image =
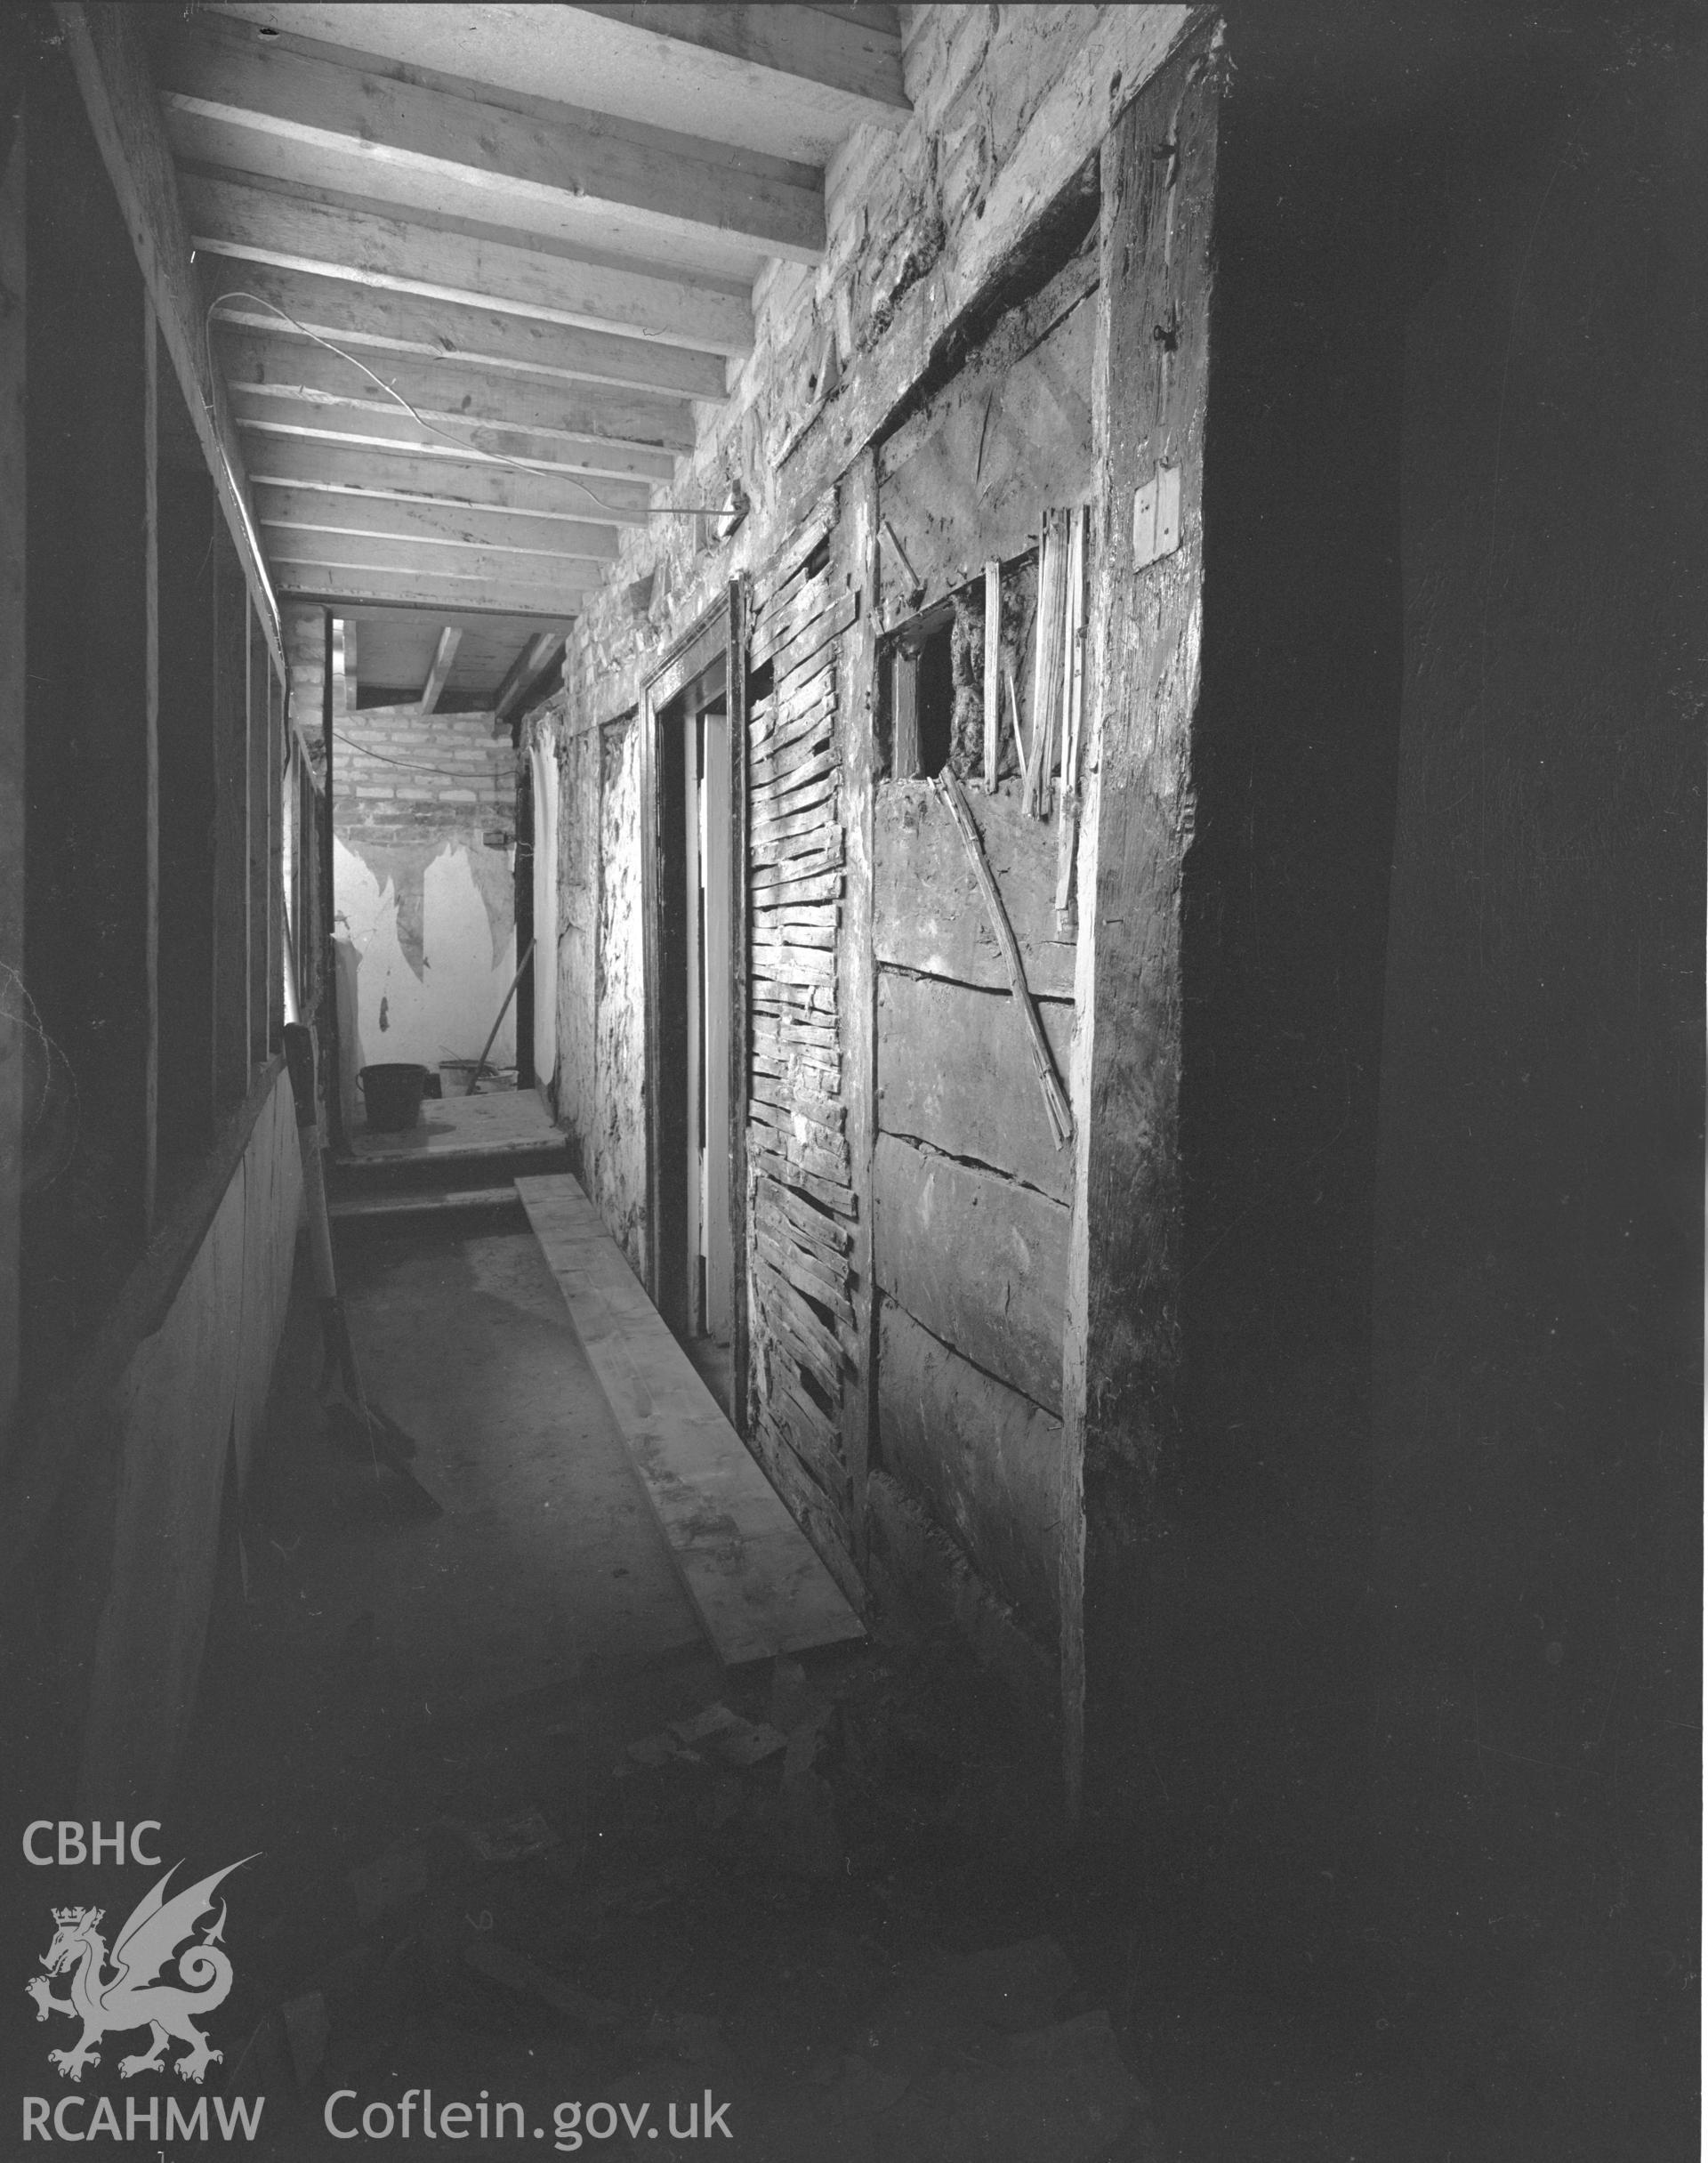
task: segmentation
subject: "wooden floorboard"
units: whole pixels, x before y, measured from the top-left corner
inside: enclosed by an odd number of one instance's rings
[[[726,1667],[859,1639],[864,1630],[852,1608],[653,1306],[577,1182],[568,1174],[519,1177],[514,1184],[637,1469],[677,1569],[721,1662]]]

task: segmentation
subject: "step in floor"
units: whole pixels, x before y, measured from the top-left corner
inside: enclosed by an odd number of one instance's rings
[[[375,1132],[359,1123],[333,1162],[339,1171],[350,1174],[434,1167],[454,1164],[490,1162],[495,1178],[504,1158],[567,1147],[566,1140],[535,1091],[528,1089],[425,1100],[416,1126],[402,1133]]]
[[[391,1134],[359,1126],[330,1164],[330,1215],[346,1225],[518,1206],[512,1182],[519,1174],[555,1174],[570,1166],[569,1143],[534,1090],[425,1100],[415,1127]]]
[[[656,1310],[576,1180],[567,1174],[520,1177],[514,1183],[582,1345],[638,1472],[677,1570],[725,1667],[856,1641],[865,1634],[859,1618]]]

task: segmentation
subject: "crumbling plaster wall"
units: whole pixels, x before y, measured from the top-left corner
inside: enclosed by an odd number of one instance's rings
[[[444,1060],[477,1058],[514,973],[514,892],[511,850],[487,837],[515,833],[515,755],[507,734],[495,739],[489,713],[422,715],[415,706],[363,708],[342,715],[334,757],[334,881],[337,939],[349,948],[355,966],[351,1039],[340,1048],[350,1072],[367,1063],[412,1061],[432,1068]],[[491,1051],[495,1066],[514,1063],[513,1005]]]
[[[592,1024],[593,1073],[591,1195],[639,1275],[647,1266],[647,1196],[645,1013],[641,872],[638,844],[640,808],[640,744],[639,725],[631,718],[606,725],[596,737],[600,762],[596,845],[601,871],[596,918]]]
[[[944,356],[958,325],[993,302],[1028,234],[1093,155],[1115,113],[1165,59],[1199,11],[1185,6],[938,6],[905,9],[904,79],[914,114],[901,130],[858,129],[826,173],[827,256],[818,267],[771,263],[755,285],[755,351],[736,369],[728,402],[701,414],[701,442],[679,465],[673,501],[718,508],[738,488],[751,507],[733,537],[719,544],[713,517],[692,510],[627,529],[608,583],[589,597],[565,651],[566,735],[572,740],[637,708],[644,682],[670,644],[721,596],[731,578],[762,563],[813,502],[841,476]],[[561,1117],[614,1233],[645,1213],[640,1031],[627,1048],[632,1071],[592,1053],[597,1034],[593,1008],[603,960],[588,955],[592,965],[565,974],[559,1012]],[[639,862],[639,825],[612,830],[592,784],[609,765],[592,746],[567,751],[560,852],[560,922],[600,916],[596,883]],[[632,1107],[636,1132],[616,1111],[609,1094]]]

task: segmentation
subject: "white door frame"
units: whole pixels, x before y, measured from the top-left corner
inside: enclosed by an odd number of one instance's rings
[[[557,1014],[559,931],[558,892],[559,771],[555,742],[545,730],[538,730],[530,747],[534,816],[532,868],[534,940],[533,977],[534,1045],[533,1053],[536,1084],[542,1092],[550,1088],[558,1067]]]

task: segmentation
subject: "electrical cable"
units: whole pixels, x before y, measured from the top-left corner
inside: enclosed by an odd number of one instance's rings
[[[415,406],[355,356],[311,329],[277,303],[246,289],[230,288],[209,303],[203,329],[209,372],[213,372],[211,330],[214,315],[228,300],[246,300],[270,310],[305,337],[333,353],[367,377],[384,395],[403,408],[425,433],[437,437],[471,461],[497,463],[523,472],[552,477],[576,488],[601,508],[616,515],[632,515],[559,467],[541,462],[517,459],[502,453],[480,450],[430,423]],[[642,516],[690,514],[722,516],[728,505],[650,504],[641,512]]]
[[[451,770],[391,757],[367,746],[358,742],[334,730],[334,740],[360,757],[369,758],[407,771],[432,775],[461,781],[479,779],[479,771],[472,768]]]

